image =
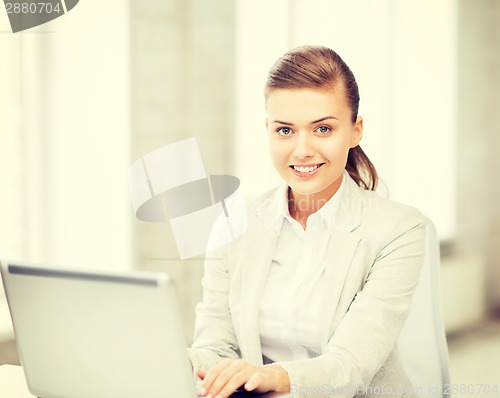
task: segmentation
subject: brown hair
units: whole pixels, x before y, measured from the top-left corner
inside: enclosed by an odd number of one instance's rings
[[[274,89],[291,88],[335,88],[339,82],[343,84],[345,95],[352,112],[352,122],[356,123],[359,104],[359,90],[354,75],[350,69],[337,53],[329,48],[320,46],[302,46],[289,51],[277,60],[269,72],[265,87],[265,97]],[[369,190],[375,190],[378,182],[378,176],[374,166],[359,145],[349,150],[346,168],[349,174],[360,187]]]

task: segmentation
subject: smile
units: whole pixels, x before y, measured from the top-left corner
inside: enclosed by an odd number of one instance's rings
[[[290,167],[293,173],[299,177],[309,177],[315,174],[317,171],[324,163],[319,163],[321,164],[301,165],[291,165]]]

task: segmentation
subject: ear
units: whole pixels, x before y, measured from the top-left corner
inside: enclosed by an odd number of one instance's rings
[[[267,117],[266,117],[265,121],[266,129],[268,129],[269,123],[269,121]]]
[[[354,125],[353,129],[353,133],[351,137],[351,143],[350,147],[353,148],[357,146],[360,142],[363,136],[363,120],[361,116],[358,116]]]

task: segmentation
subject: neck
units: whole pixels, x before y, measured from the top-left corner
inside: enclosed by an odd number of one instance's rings
[[[288,203],[290,215],[295,219],[302,218],[306,218],[310,215],[318,211],[329,200],[322,197],[319,197],[313,194],[307,195],[298,194],[290,190]]]
[[[316,212],[324,206],[339,189],[343,179],[343,175],[322,191],[310,194],[304,194],[293,191],[290,187],[288,204],[290,215],[296,220],[300,222],[305,222],[310,215]]]

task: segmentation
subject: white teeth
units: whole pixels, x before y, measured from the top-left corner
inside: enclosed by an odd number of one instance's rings
[[[295,166],[295,165],[293,166],[295,170],[303,173],[306,172],[310,173],[311,172],[318,168],[318,165],[310,166]]]

